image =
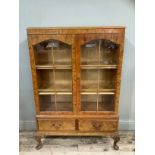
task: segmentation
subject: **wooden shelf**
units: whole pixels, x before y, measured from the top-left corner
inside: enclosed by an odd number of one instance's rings
[[[103,94],[108,95],[114,95],[115,93],[115,89],[100,89],[99,88],[98,93],[96,89],[82,89],[81,91],[81,95],[90,95],[94,94],[105,95]]]
[[[82,92],[79,94],[84,95],[91,95],[95,94],[104,95],[114,95],[116,93],[112,92],[97,92],[99,93],[95,92]]]
[[[93,89],[82,89],[80,93],[82,95],[90,95],[94,94],[105,95],[114,95],[115,93],[115,89],[100,89],[97,93],[97,90]],[[71,90],[67,89],[57,90],[56,91],[52,89],[39,89],[39,95],[72,95],[72,94]]]
[[[114,92],[116,90],[114,89],[98,89],[99,92]],[[81,89],[82,92],[93,92],[97,91],[97,89]]]
[[[54,65],[56,66],[50,65],[36,65],[36,68],[39,69],[72,69],[72,66],[70,65]]]
[[[81,65],[81,69],[117,69],[117,65]]]
[[[72,95],[72,92],[39,92],[39,95]],[[97,92],[99,93],[95,92],[82,92],[79,94],[84,95],[91,95],[95,94],[104,95],[113,95],[116,93],[114,92]]]
[[[49,89],[39,89],[38,92],[39,90],[39,95],[57,95],[55,94],[60,95],[72,95],[72,90],[70,89],[59,89],[53,90],[55,89],[51,89],[47,88]]]
[[[54,92],[56,90],[58,92],[71,92],[73,90],[71,89],[54,89],[50,88],[46,88],[44,89],[40,89],[37,91],[42,92]]]
[[[72,95],[72,92],[39,92],[39,95]]]

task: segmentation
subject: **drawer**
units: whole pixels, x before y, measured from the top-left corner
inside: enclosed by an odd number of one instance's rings
[[[115,131],[117,128],[117,121],[111,121],[95,120],[79,120],[79,130],[82,131]]]
[[[48,131],[46,130],[51,131],[58,131],[69,130],[67,131],[71,130],[75,130],[75,120],[67,119],[68,120],[53,119],[40,119],[39,118],[38,123],[39,130],[46,131],[44,130]]]

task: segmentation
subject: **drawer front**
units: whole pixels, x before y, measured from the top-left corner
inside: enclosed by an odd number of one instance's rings
[[[38,124],[39,130],[46,131],[44,130],[49,131],[62,131],[66,130],[70,131],[71,130],[75,130],[75,120],[65,120],[55,119],[51,119],[47,120],[49,119],[44,120],[42,119],[43,120],[38,120]]]
[[[99,131],[97,132],[104,131],[113,131],[117,130],[117,121],[111,121],[95,120],[79,120],[79,130],[82,131]]]

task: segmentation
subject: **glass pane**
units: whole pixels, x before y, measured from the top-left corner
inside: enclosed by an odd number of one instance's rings
[[[99,87],[99,91],[103,89],[115,89],[116,83],[116,70],[114,69],[104,69],[106,70],[102,69],[98,69],[100,70],[96,71],[96,75],[97,73],[99,77],[98,78]]]
[[[70,69],[65,69],[67,70],[61,69],[54,70],[52,69],[45,69],[43,70],[37,70],[38,76],[38,85],[39,89],[41,89],[53,91],[70,91],[71,93],[72,87],[72,74]]]
[[[82,90],[89,89],[97,90],[97,73],[95,69],[81,69],[81,88]]]
[[[72,111],[72,95],[56,95],[57,111]]]
[[[70,95],[40,95],[40,111],[72,111],[72,96]]]
[[[81,111],[96,111],[97,109],[97,95],[81,95]]]
[[[84,90],[90,91],[88,90],[92,91],[90,90],[95,91],[97,91],[98,88],[100,90],[105,89],[115,89],[116,81],[116,70],[110,69],[112,70],[97,69],[99,70],[95,69],[81,69],[81,91],[86,91]]]
[[[118,45],[115,44],[110,41],[104,40],[100,40],[100,61],[99,63],[103,65],[117,65],[118,59]]]
[[[99,95],[98,98],[98,111],[114,111],[114,95]]]
[[[72,88],[72,74],[71,70],[66,70],[68,69],[64,70],[56,70],[55,75],[55,88],[59,90],[59,89],[70,90],[71,92]]]
[[[35,53],[35,59],[36,65],[71,65],[71,46],[68,45],[62,42],[54,40],[50,40],[42,42],[41,43],[36,45],[35,47],[34,45]]]
[[[98,41],[92,41],[88,43],[87,44],[82,46],[81,53],[81,64],[83,65],[92,64],[96,64],[98,59],[99,52],[98,51],[99,45]]]
[[[110,41],[106,40],[94,40],[96,41],[91,41],[86,44],[82,46],[81,51],[81,65],[117,65],[118,59],[118,45]]]

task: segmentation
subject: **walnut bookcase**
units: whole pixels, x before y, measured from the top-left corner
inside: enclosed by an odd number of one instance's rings
[[[118,114],[118,109],[120,89],[121,73],[123,55],[125,27],[86,27],[74,28],[29,28],[27,29],[30,58],[32,73],[33,86],[36,112],[36,139],[38,143],[37,148],[38,149],[42,147],[41,138],[44,136],[70,136],[111,136],[114,140],[113,148],[117,150],[118,149],[117,142],[119,141],[118,128],[118,123],[119,119]]]

